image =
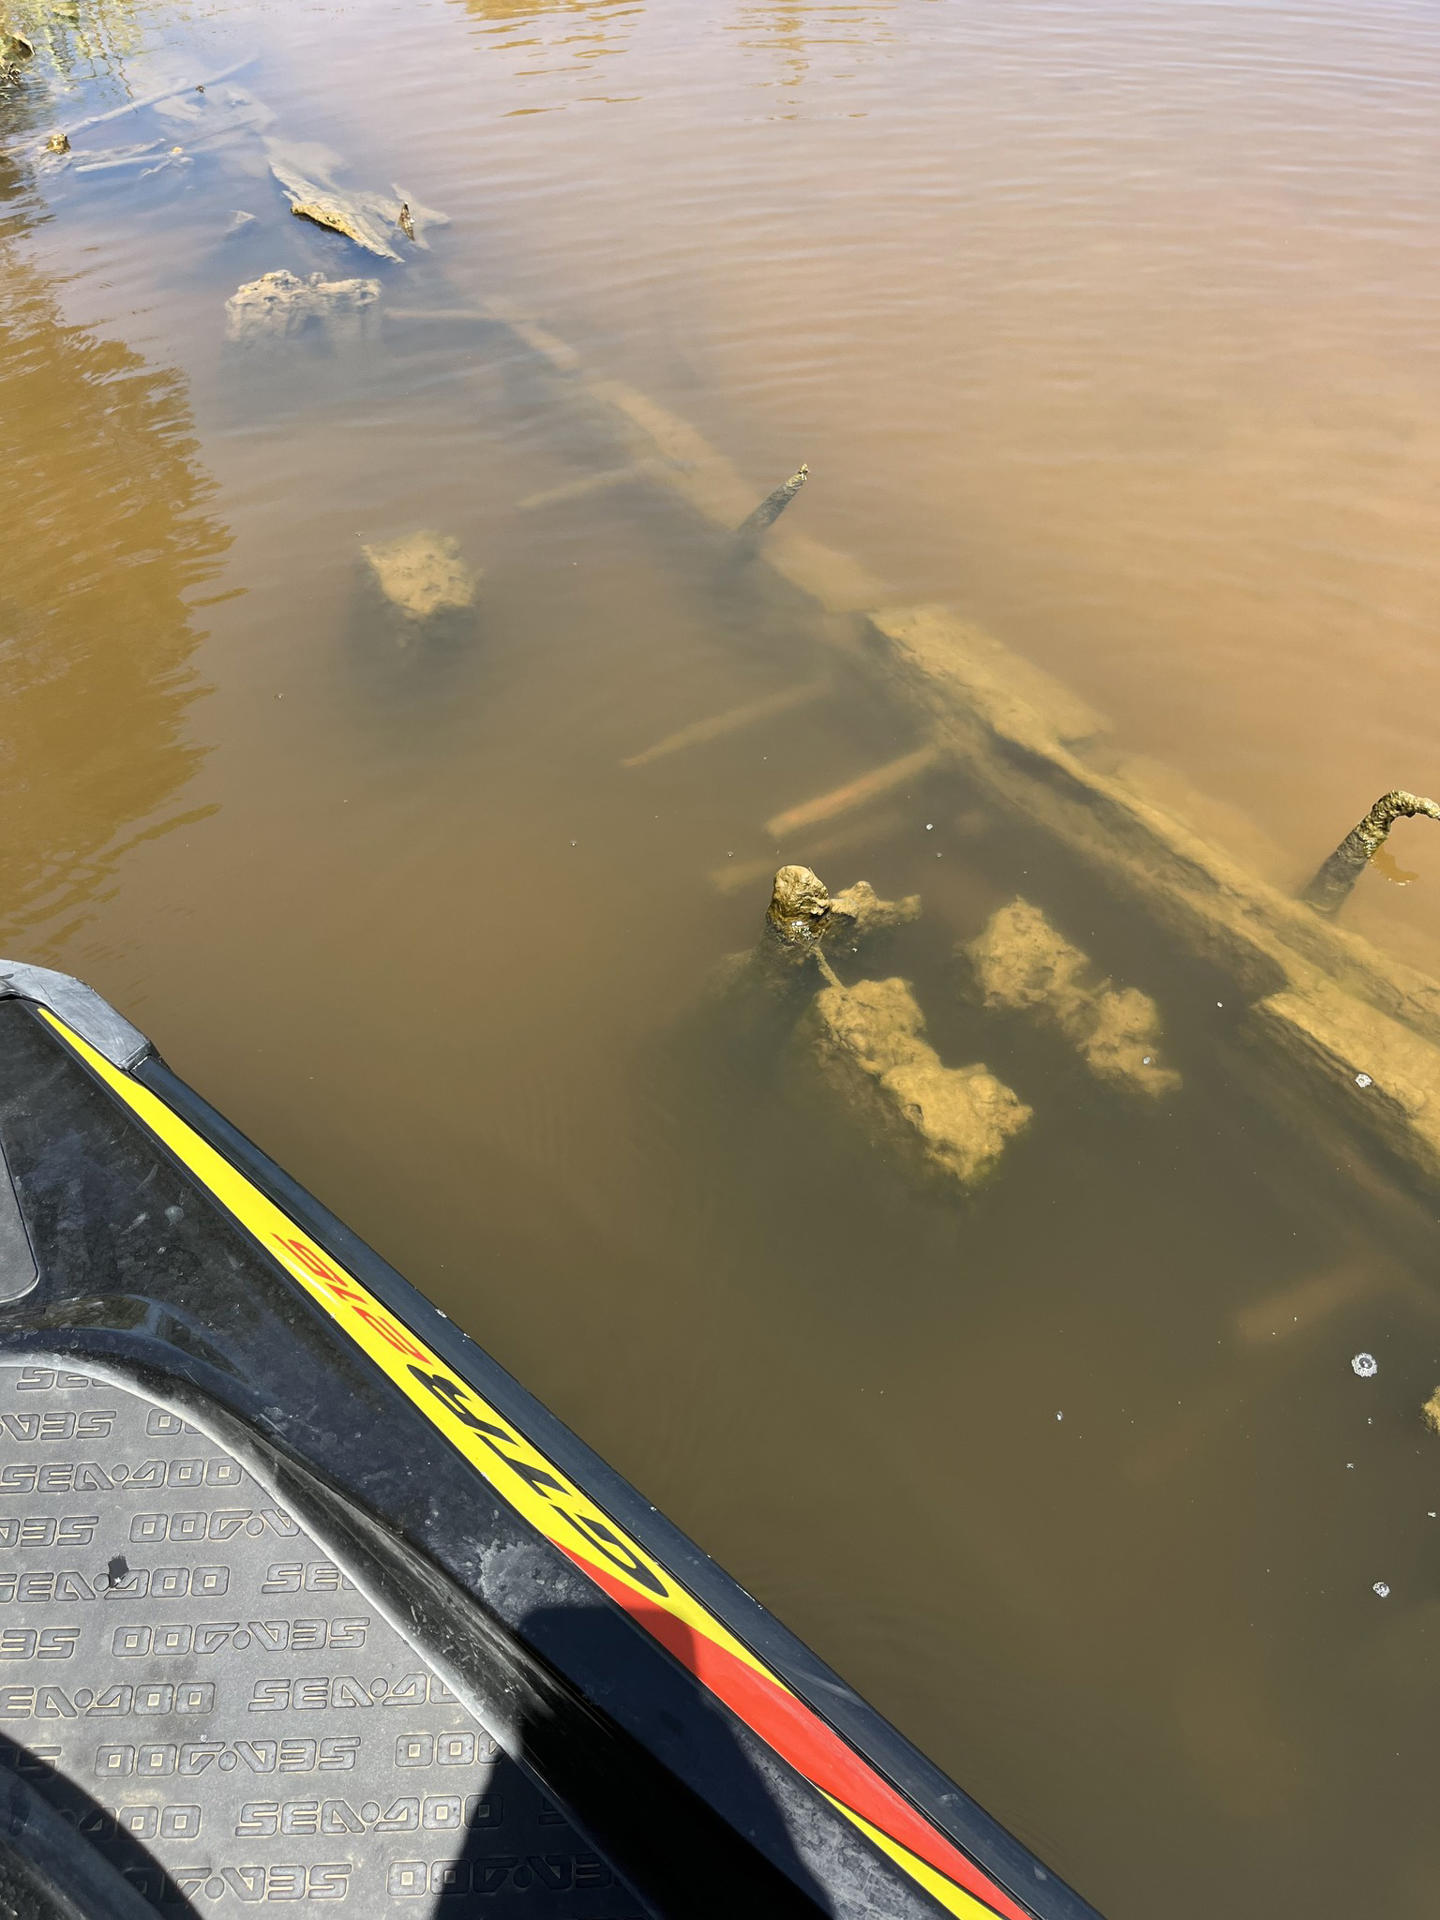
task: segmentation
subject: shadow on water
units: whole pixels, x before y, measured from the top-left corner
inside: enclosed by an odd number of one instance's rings
[[[187,712],[201,688],[188,664],[202,633],[192,617],[191,596],[215,575],[230,541],[227,530],[210,509],[214,486],[200,465],[185,380],[88,327],[66,323],[56,282],[26,252],[42,216],[23,164],[12,154],[0,154],[0,331],[5,372],[0,387],[0,521],[6,529],[6,562],[0,584],[0,797],[7,821],[3,911],[12,924],[24,920],[33,950],[38,925],[52,943],[86,906],[126,845],[175,823],[174,800],[204,752],[187,737]],[[28,103],[0,108],[12,140]]]

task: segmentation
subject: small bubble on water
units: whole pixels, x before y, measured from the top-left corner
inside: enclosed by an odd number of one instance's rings
[[[1372,1591],[1379,1597],[1384,1598],[1388,1597],[1391,1590],[1389,1584],[1383,1581],[1378,1581],[1373,1584]]]
[[[1153,1058],[1150,1056],[1144,1056],[1141,1063],[1147,1067],[1153,1065]]]
[[[1378,1364],[1374,1356],[1367,1352],[1360,1352],[1353,1357],[1351,1362],[1352,1370],[1358,1378],[1369,1378],[1375,1376],[1378,1371]]]
[[[1366,1073],[1362,1072],[1355,1075],[1355,1084],[1363,1090],[1370,1087],[1373,1083],[1372,1077]]]

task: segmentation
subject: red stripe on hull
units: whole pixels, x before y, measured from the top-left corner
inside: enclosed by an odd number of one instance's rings
[[[1007,1920],[1033,1920],[1033,1916],[1014,1901],[926,1820],[800,1699],[722,1647],[700,1635],[670,1612],[649,1602],[584,1557],[565,1549],[574,1562],[709,1690],[815,1786],[834,1797]]]

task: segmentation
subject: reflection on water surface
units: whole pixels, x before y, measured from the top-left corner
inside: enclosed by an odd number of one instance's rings
[[[586,384],[593,374],[699,425],[758,498],[805,458],[813,475],[785,523],[858,558],[894,602],[953,601],[1113,715],[1119,736],[1214,796],[1210,829],[1288,887],[1385,786],[1436,790],[1433,499],[1440,447],[1431,226],[1438,41],[1428,8],[1313,5],[630,5],[356,2],[343,12],[132,13],[146,52],[104,87],[27,80],[32,119],[5,136],[23,170],[47,126],[263,51],[242,79],[285,139],[324,143],[363,185],[395,182],[452,217],[429,253],[378,263],[287,211],[253,129],[150,177],[81,174],[87,153],[185,132],[135,115],[76,138],[76,166],[12,180],[0,301],[5,357],[7,946],[93,976],[204,1090],[344,1213],[1114,1918],[1428,1912],[1440,1867],[1432,1819],[1436,1449],[1417,1411],[1440,1377],[1432,1206],[1266,1105],[1230,987],[955,778],[924,776],[784,852],[926,905],[892,950],[947,1064],[983,1060],[1036,1111],[992,1187],[964,1206],[916,1193],[843,1128],[796,1115],[777,1062],[698,1010],[708,969],[755,938],[776,848],[761,823],[915,749],[914,725],[836,658],[834,624],[733,565],[659,486],[574,486],[644,456]],[[1150,1114],[1108,1096],[1057,1037],[967,1000],[952,954],[1018,893],[1040,900],[1068,940],[1159,1003],[1185,1093]],[[274,269],[381,278],[384,308],[431,314],[270,362],[223,348],[226,296]],[[364,593],[360,547],[431,528],[484,574],[473,618],[442,647],[399,646]],[[1436,970],[1440,856],[1417,823],[1394,840],[1404,889],[1369,874],[1346,922]],[[575,344],[575,377],[494,316],[506,302]]]
[[[0,336],[4,343],[3,399],[0,403],[0,518],[6,529],[7,564],[0,585],[0,668],[6,837],[4,914],[11,938],[54,940],[93,899],[134,834],[162,826],[199,757],[185,714],[198,689],[189,661],[198,639],[188,601],[216,572],[229,541],[210,509],[214,490],[200,462],[184,377],[61,317],[62,288],[27,258],[27,231],[39,208],[20,171],[0,163]]]

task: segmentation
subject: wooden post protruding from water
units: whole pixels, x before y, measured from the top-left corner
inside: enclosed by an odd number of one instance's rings
[[[795,473],[765,497],[737,530],[737,538],[747,542],[754,541],[774,523],[806,482],[809,472],[808,463],[802,463]]]
[[[1423,815],[1440,822],[1440,803],[1404,790],[1392,790],[1382,795],[1327,859],[1302,892],[1301,898],[1319,913],[1333,917],[1348,898],[1361,872],[1375,852],[1382,846],[1396,817]]]

